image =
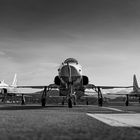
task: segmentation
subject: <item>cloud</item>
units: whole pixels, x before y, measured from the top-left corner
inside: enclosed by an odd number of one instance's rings
[[[24,2],[18,2],[4,5],[0,4],[0,13],[1,17],[0,28],[0,61],[1,69],[0,78],[11,80],[12,74],[16,71],[19,75],[21,84],[42,84],[52,82],[54,77],[57,73],[57,68],[62,61],[69,57],[75,57],[83,67],[83,71],[93,82],[102,83],[116,83],[120,81],[121,84],[131,81],[126,77],[130,77],[132,72],[139,73],[140,69],[137,63],[140,58],[139,54],[140,50],[140,45],[139,41],[140,35],[139,31],[140,23],[139,12],[140,14],[139,4],[140,2],[125,2],[129,0],[120,1],[122,0],[114,1],[109,0],[100,2],[98,0],[90,1],[65,1],[61,2],[56,0],[52,2],[44,1],[44,3],[36,1],[32,3]]]
[[[40,66],[45,67],[54,67],[54,68],[59,66],[59,64],[58,63],[50,62],[42,62],[41,61]]]
[[[6,55],[6,53],[2,51],[0,51],[0,56],[2,56]]]

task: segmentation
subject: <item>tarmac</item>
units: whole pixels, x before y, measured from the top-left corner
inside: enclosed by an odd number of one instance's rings
[[[127,106],[129,107],[121,106],[106,106],[100,107],[96,105],[77,105],[72,108],[68,108],[67,105],[62,106],[60,105],[47,105],[46,107],[42,107],[38,104],[34,104],[24,105],[23,106],[15,104],[0,104],[0,139],[7,140],[12,139],[17,140],[15,139],[22,140],[47,140],[45,139],[54,140],[69,140],[73,139],[78,140],[92,140],[90,139],[99,140],[103,139],[106,140],[126,140],[124,139],[131,140],[138,140],[140,136],[140,105],[138,104],[134,106]]]

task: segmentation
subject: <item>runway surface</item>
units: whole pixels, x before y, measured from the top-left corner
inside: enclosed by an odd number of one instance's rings
[[[39,105],[31,104],[33,105],[27,105],[23,106],[14,104],[0,104],[0,139],[10,140],[12,139],[17,140],[47,140],[45,139],[52,140],[82,140],[103,140],[101,139],[108,140],[126,140],[124,139],[131,140],[138,140],[140,137],[140,106],[127,106],[129,107],[121,106],[116,106],[100,107],[93,105],[85,106],[87,105],[78,105],[72,108],[68,108],[67,106],[53,105],[49,105],[43,108]]]

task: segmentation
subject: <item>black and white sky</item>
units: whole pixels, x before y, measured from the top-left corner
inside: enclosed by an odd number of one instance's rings
[[[140,80],[140,68],[139,64],[140,56],[140,0],[1,0],[0,5],[0,80],[4,79],[10,84],[15,73],[18,73],[18,81],[19,85],[47,85],[53,82],[54,78],[57,74],[57,69],[60,63],[70,56],[76,58],[83,67],[83,74],[88,76],[91,83],[98,85],[132,85],[132,77],[135,72]]]

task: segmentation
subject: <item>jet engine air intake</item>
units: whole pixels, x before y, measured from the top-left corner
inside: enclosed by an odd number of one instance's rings
[[[87,85],[89,82],[89,80],[87,76],[82,76],[83,84],[83,85]]]
[[[7,89],[1,89],[1,94],[6,94],[7,93]]]
[[[60,86],[61,82],[59,76],[56,76],[54,80],[54,83],[59,86]]]

